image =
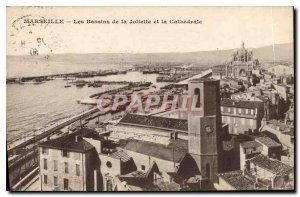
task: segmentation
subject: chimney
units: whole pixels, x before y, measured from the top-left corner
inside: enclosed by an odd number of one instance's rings
[[[80,141],[80,137],[81,136],[77,135],[75,137],[75,142],[79,142]]]

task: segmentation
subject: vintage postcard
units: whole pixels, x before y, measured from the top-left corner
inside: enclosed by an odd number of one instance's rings
[[[294,7],[7,7],[6,106],[7,121],[6,125],[7,151],[7,183],[9,191],[116,191],[200,191],[295,191],[294,116],[295,81],[294,48]]]

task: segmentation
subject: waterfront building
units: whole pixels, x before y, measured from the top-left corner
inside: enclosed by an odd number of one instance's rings
[[[98,190],[99,186],[97,182],[98,170],[99,162],[97,154],[95,147],[88,142],[81,138],[79,133],[74,133],[56,139],[45,141],[39,144],[39,163],[41,187],[41,191],[93,191]]]

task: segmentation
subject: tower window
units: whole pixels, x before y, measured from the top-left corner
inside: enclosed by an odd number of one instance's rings
[[[200,89],[198,88],[197,87],[194,91],[194,95],[197,96],[196,108],[199,108],[200,106]]]
[[[145,165],[141,165],[141,169],[144,170],[145,170]]]
[[[109,161],[107,161],[106,164],[107,167],[110,168],[112,167],[112,163]]]
[[[208,162],[206,165],[206,175],[209,180],[210,178],[210,165]]]

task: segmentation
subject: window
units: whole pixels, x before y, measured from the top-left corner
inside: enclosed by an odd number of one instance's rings
[[[244,125],[245,125],[245,118],[241,118],[241,124]]]
[[[66,162],[64,162],[65,169],[65,173],[68,173],[69,171],[68,167],[68,163]]]
[[[69,180],[68,179],[64,179],[64,190],[68,190],[69,186]]]
[[[47,159],[44,158],[43,160],[44,162],[44,169],[47,170]]]
[[[113,188],[112,181],[108,179],[106,183],[106,190],[109,191],[113,191]]]
[[[57,186],[58,184],[58,179],[55,175],[54,177],[54,186]]]
[[[48,179],[47,175],[44,175],[44,184],[47,184],[48,180]]]
[[[106,164],[107,167],[110,168],[112,167],[112,163],[109,161],[107,161]]]
[[[57,171],[58,169],[57,164],[57,160],[54,160],[54,171]]]
[[[245,114],[249,114],[249,109],[246,109],[245,112]]]
[[[227,123],[231,123],[231,119],[228,115],[227,118]]]
[[[73,153],[74,157],[72,157],[76,160],[80,160],[80,153]]]
[[[42,154],[48,154],[49,150],[49,149],[42,147]]]
[[[196,108],[199,108],[200,106],[200,89],[198,88],[197,87],[194,91],[195,96],[197,96]]]
[[[254,111],[255,110],[251,109],[251,114],[254,115]]]
[[[239,115],[240,114],[242,113],[242,109],[240,107],[238,110]]]
[[[251,119],[250,122],[250,123],[253,128],[255,124],[255,120]]]
[[[144,170],[145,170],[145,165],[141,165],[141,169]]]
[[[208,162],[206,165],[206,175],[209,180],[210,178],[210,172],[211,168],[210,170],[210,165]]]
[[[80,176],[80,165],[78,164],[76,164],[76,176]]]
[[[238,114],[238,109],[236,108],[234,108],[234,114]]]
[[[221,112],[223,112],[224,111],[224,107],[221,106]]]
[[[62,151],[62,156],[65,157],[69,157],[69,152],[65,150]]]

